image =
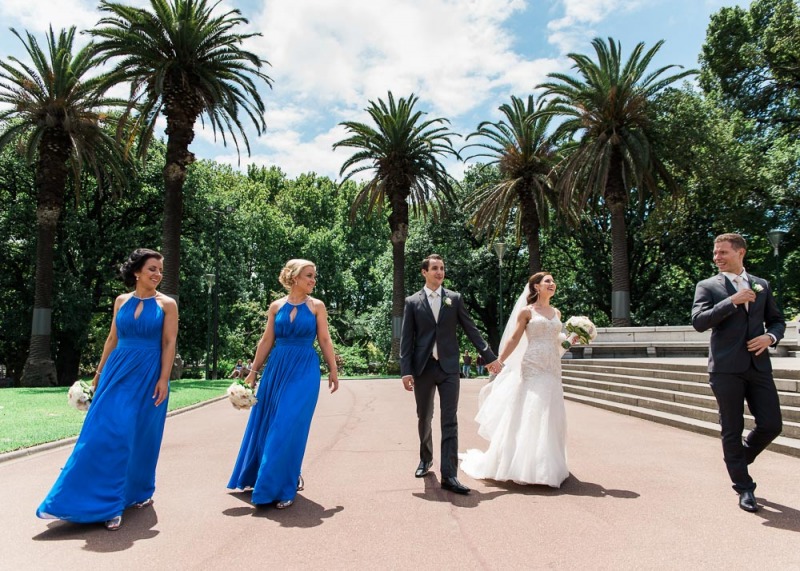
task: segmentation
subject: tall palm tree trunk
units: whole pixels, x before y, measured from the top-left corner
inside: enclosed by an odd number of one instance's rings
[[[58,222],[63,206],[65,185],[67,177],[67,162],[69,155],[69,138],[62,132],[49,132],[43,138],[39,147],[39,156],[36,175],[36,184],[38,192],[37,211],[37,244],[34,305],[29,353],[21,376],[21,385],[26,387],[49,386],[57,386],[57,374],[51,351],[52,304],[54,269],[54,245]]]
[[[531,275],[536,273],[542,271],[540,240],[540,230],[541,226],[535,202],[532,197],[530,190],[519,192],[518,196],[521,212],[521,230],[526,240],[529,251],[529,271]]]
[[[167,145],[166,160],[163,172],[165,191],[162,236],[162,252],[164,256],[164,270],[161,291],[178,301],[179,297],[182,213],[183,200],[182,193],[188,166],[195,161],[195,157],[188,149],[194,137],[193,126],[198,114],[187,113],[182,109],[170,109],[167,113]]]
[[[404,274],[405,264],[405,246],[408,236],[408,205],[405,198],[399,198],[398,193],[394,193],[392,212],[389,217],[391,232],[393,267],[392,312],[392,334],[391,351],[389,363],[389,374],[399,373],[400,343],[400,335],[404,310],[405,290]]]
[[[626,196],[622,173],[622,160],[617,150],[612,160],[606,191],[606,200],[611,216],[612,260],[612,327],[626,327],[631,325],[630,314],[630,280],[626,222],[625,217]]]

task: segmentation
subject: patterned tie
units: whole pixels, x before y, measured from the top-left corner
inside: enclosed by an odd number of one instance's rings
[[[438,318],[440,310],[441,305],[440,298],[438,291],[434,291],[430,294],[429,298],[431,309],[433,313],[435,321],[438,322]],[[433,358],[438,360],[438,348],[436,342],[434,342],[432,353]]]
[[[745,282],[741,275],[737,275],[733,280],[735,287],[737,291],[741,291],[745,286]],[[745,302],[744,305],[745,310],[749,312],[749,302]]]

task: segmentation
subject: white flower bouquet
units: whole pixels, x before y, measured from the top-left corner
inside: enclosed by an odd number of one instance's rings
[[[597,329],[593,323],[586,316],[572,316],[567,321],[565,325],[567,332],[571,334],[567,339],[562,342],[562,347],[569,349],[575,340],[580,340],[581,343],[588,344],[596,338],[597,334]]]
[[[68,392],[68,404],[79,411],[87,411],[93,398],[94,393],[94,389],[92,385],[85,381],[76,381],[70,388]]]
[[[251,387],[244,379],[240,379],[228,386],[227,393],[228,397],[233,407],[239,410],[251,408],[257,401],[255,394],[255,389]]]

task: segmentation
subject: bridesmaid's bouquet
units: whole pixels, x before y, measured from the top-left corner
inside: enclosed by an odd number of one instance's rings
[[[79,411],[87,411],[93,398],[94,393],[94,389],[92,385],[85,381],[76,381],[70,388],[68,392],[68,404]]]
[[[583,344],[588,344],[596,338],[597,334],[597,329],[593,323],[586,316],[572,316],[567,321],[565,325],[566,329],[571,335],[573,339],[577,338]],[[568,338],[562,342],[562,348],[569,349],[572,344]]]
[[[255,394],[255,390],[243,379],[239,379],[230,385],[227,390],[227,394],[230,401],[234,408],[238,410],[247,409],[251,408],[257,401]]]

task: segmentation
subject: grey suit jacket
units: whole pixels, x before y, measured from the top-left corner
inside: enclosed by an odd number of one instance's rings
[[[709,372],[724,373],[740,373],[745,371],[752,365],[757,371],[768,372],[772,370],[768,351],[764,351],[758,356],[747,350],[746,342],[767,332],[775,336],[777,344],[783,337],[785,329],[785,321],[777,306],[769,284],[766,280],[747,274],[750,285],[759,284],[764,289],[756,294],[756,302],[750,303],[747,311],[743,305],[735,306],[729,298],[736,293],[736,288],[723,274],[718,275],[697,283],[692,312],[692,325],[697,331],[701,332],[711,329],[709,360]]]
[[[404,313],[401,334],[400,361],[401,375],[420,375],[432,354],[434,343],[436,343],[440,365],[446,373],[456,374],[460,371],[459,360],[460,354],[457,335],[457,326],[460,325],[479,353],[489,363],[495,361],[496,357],[485,340],[481,336],[464,305],[462,296],[458,293],[442,288],[442,302],[438,322],[434,318],[425,290],[423,289],[405,299]]]

